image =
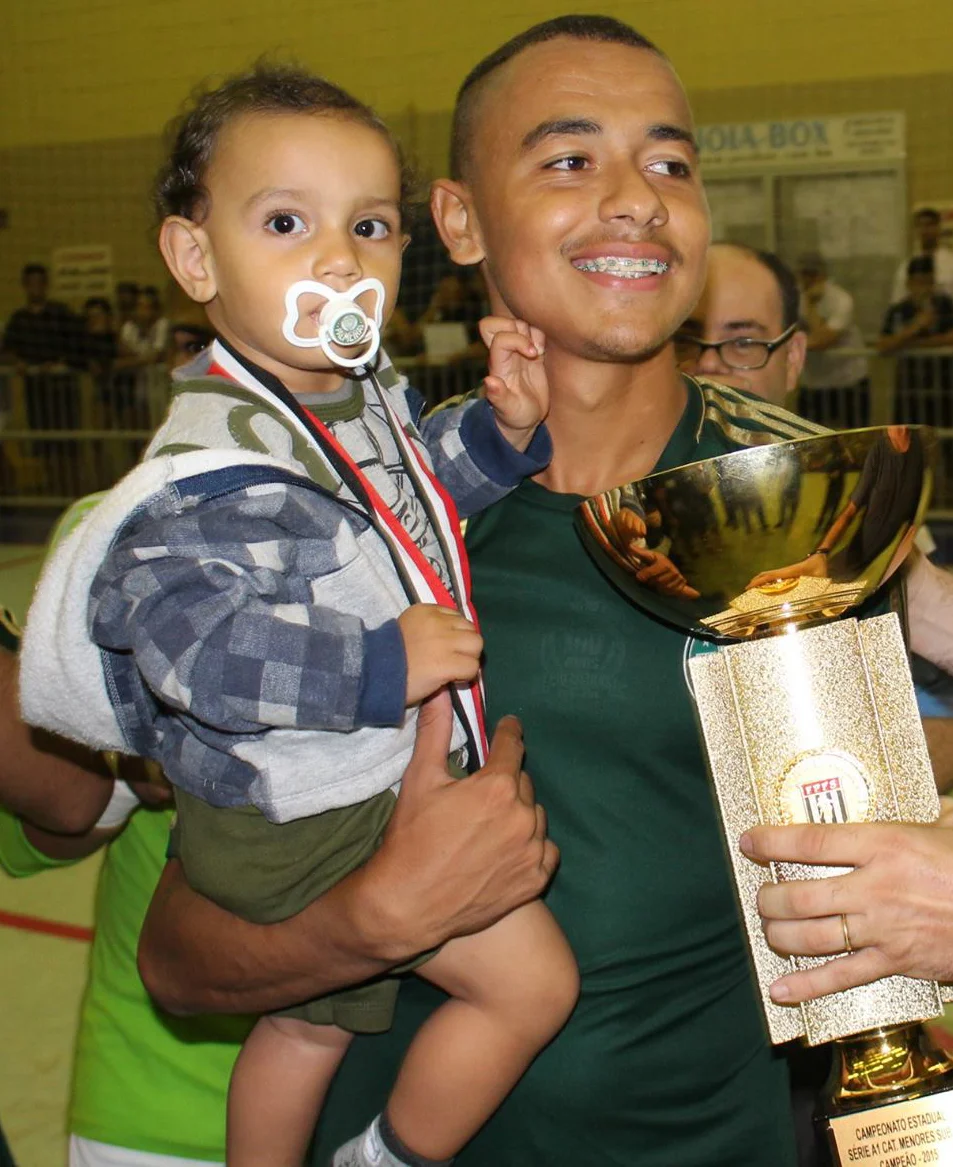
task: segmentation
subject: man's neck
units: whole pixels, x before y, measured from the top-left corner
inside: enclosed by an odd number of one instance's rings
[[[614,364],[583,359],[550,346],[545,362],[550,383],[550,409],[547,421],[555,452],[551,463],[535,480],[553,492],[591,495],[651,473],[681,418],[686,402],[685,382],[677,371],[671,346],[638,363]]]

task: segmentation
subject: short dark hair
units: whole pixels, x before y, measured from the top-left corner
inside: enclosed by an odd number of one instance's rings
[[[84,312],[88,312],[91,308],[98,308],[111,316],[113,310],[111,303],[104,297],[95,296],[87,298],[84,304]]]
[[[405,160],[399,144],[387,126],[373,110],[338,86],[296,65],[258,62],[251,70],[231,77],[215,88],[196,91],[188,110],[167,126],[168,158],[157,175],[154,186],[154,204],[159,220],[174,214],[198,221],[208,212],[208,194],[203,181],[222,128],[238,116],[255,113],[276,113],[327,114],[355,121],[380,133],[393,150],[401,174],[401,211],[407,213],[415,184],[412,170]]]
[[[512,38],[480,61],[466,76],[457,93],[451,128],[450,173],[454,179],[465,179],[470,160],[476,108],[487,77],[529,47],[561,37],[604,43],[620,44],[649,51],[664,58],[664,54],[649,40],[629,25],[610,17],[598,15],[565,15],[539,23]]]
[[[28,277],[36,275],[48,280],[49,276],[48,268],[44,265],[39,263],[28,263],[21,269],[21,282],[25,282]]]
[[[776,254],[770,251],[752,248],[751,253],[773,276],[780,292],[782,307],[782,327],[786,329],[800,320],[800,291],[795,274],[787,264]]]
[[[800,273],[812,275],[825,275],[827,271],[827,266],[824,258],[818,251],[804,253],[799,257],[797,266]]]
[[[940,212],[936,209],[931,207],[926,207],[916,210],[913,217],[915,221],[919,220],[926,219],[934,223],[939,224],[941,220]]]
[[[932,278],[935,274],[935,267],[933,257],[929,255],[913,257],[907,264],[906,275],[908,279],[912,277],[926,275]]]
[[[139,287],[137,291],[137,297],[145,297],[149,299],[154,307],[158,309],[161,307],[161,299],[159,291],[157,287],[153,285],[145,285]]]
[[[754,259],[770,272],[777,285],[782,305],[782,328],[785,330],[800,320],[800,293],[796,277],[791,268],[774,252],[757,248],[741,243],[726,241],[715,246],[729,246]]]

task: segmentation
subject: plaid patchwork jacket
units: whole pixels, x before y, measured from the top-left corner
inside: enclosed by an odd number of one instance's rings
[[[87,597],[85,635],[98,655],[101,675],[71,694],[70,735],[84,740],[103,684],[120,735],[113,746],[156,759],[172,782],[215,806],[254,804],[272,821],[281,822],[364,800],[398,783],[412,751],[416,711],[405,710],[406,664],[397,618],[409,603],[389,554],[353,495],[330,475],[303,427],[295,427],[269,396],[287,392],[256,369],[266,393],[193,369],[177,387],[168,417],[152,441],[143,464],[123,480],[62,545],[59,572]],[[376,373],[404,430],[425,450],[463,517],[485,507],[544,466],[550,455],[549,435],[541,428],[526,454],[517,453],[500,435],[486,402],[475,398],[421,420],[423,401],[386,362]],[[357,463],[440,574],[447,575],[440,546],[403,472],[394,439],[383,413],[353,381],[339,393],[310,405]],[[61,606],[59,639],[70,637]],[[465,739],[457,725],[454,748]],[[29,623],[44,618],[35,606]]]

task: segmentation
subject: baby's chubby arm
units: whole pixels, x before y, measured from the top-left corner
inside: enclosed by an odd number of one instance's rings
[[[504,317],[486,317],[479,326],[489,349],[489,373],[482,389],[447,401],[423,417],[424,399],[412,389],[407,392],[409,410],[432,459],[436,475],[452,497],[461,518],[469,517],[498,501],[527,478],[542,472],[552,458],[552,443],[544,422],[549,406],[548,382],[543,361],[544,335],[523,322]]]
[[[407,666],[402,637],[396,618],[373,628],[334,606],[342,563],[353,543],[341,507],[306,488],[278,483],[203,502],[172,515],[142,517],[129,527],[101,567],[91,590],[89,616],[92,639],[102,647],[133,655],[141,678],[162,702],[226,733],[256,733],[273,727],[348,730],[364,725],[398,725],[404,716]]]
[[[479,322],[481,335],[489,351],[489,372],[484,381],[485,395],[494,413],[499,430],[510,445],[521,452],[527,449],[538,427],[545,419],[549,410],[549,386],[544,364],[545,338],[540,330],[519,319],[489,316]]]

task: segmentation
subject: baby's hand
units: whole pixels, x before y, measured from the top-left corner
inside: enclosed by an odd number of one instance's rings
[[[483,641],[473,624],[457,610],[432,604],[416,604],[405,610],[397,620],[403,638],[407,662],[407,683],[406,706],[415,705],[451,682],[471,682],[478,674]]]
[[[494,412],[499,429],[510,444],[520,452],[528,446],[538,425],[545,419],[549,408],[549,388],[543,360],[545,339],[541,331],[520,320],[504,317],[485,317],[479,324],[481,335],[489,350],[489,373],[484,382],[486,396]]]

